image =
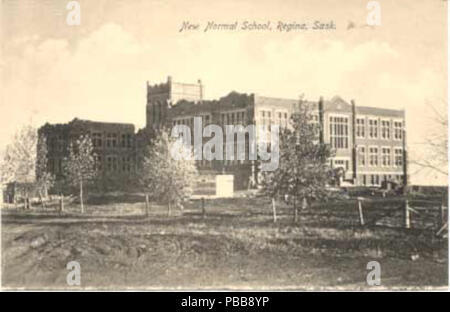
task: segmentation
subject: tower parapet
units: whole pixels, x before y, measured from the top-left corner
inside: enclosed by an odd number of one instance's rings
[[[197,103],[202,102],[204,92],[204,88],[200,79],[195,83],[184,83],[174,82],[170,75],[165,83],[150,85],[147,81],[147,114],[146,112],[147,119],[146,126],[152,128],[160,128],[165,122],[168,108],[175,105],[181,100],[191,101]]]

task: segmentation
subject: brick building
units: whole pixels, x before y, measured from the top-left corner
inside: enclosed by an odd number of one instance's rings
[[[298,103],[298,99],[285,99],[233,92],[217,100],[204,100],[204,87],[200,80],[196,83],[190,84],[174,82],[169,76],[167,82],[155,85],[147,84],[146,127],[135,134],[135,128],[133,124],[99,122],[75,119],[66,124],[46,124],[39,129],[39,134],[44,134],[47,138],[49,171],[61,178],[63,160],[68,154],[69,143],[83,134],[89,134],[92,138],[102,189],[113,189],[131,186],[136,182],[133,176],[139,162],[139,152],[151,138],[150,131],[181,124],[193,127],[195,117],[202,117],[203,127],[209,124],[224,125],[253,125],[267,127],[273,124],[287,127],[291,115],[295,113]],[[405,122],[405,110],[398,110],[359,106],[353,102],[349,103],[337,96],[329,100],[308,101],[313,113],[314,121],[321,125],[320,139],[331,145],[335,153],[329,164],[335,168],[343,168],[342,185],[379,186],[384,181],[392,181],[402,184],[407,183],[407,174]],[[219,173],[234,174],[235,188],[244,189],[259,181],[259,162],[254,160],[237,160],[236,156],[234,160],[201,160],[196,163],[201,173],[213,175]],[[248,136],[246,136],[245,152],[248,157]]]
[[[96,156],[96,165],[99,172],[99,187],[106,189],[110,189],[121,188],[121,184],[126,184],[135,170],[136,160],[135,128],[133,124],[116,123],[100,122],[76,119],[66,124],[46,124],[37,130],[39,135],[43,135],[47,138],[48,160],[48,170],[58,178],[63,178],[63,159],[68,156],[70,142],[74,141],[81,135],[90,135]]]
[[[378,186],[384,181],[395,181],[401,184],[406,183],[407,175],[405,123],[405,110],[397,110],[358,106],[354,102],[348,103],[337,96],[329,100],[320,99],[316,102],[308,102],[312,107],[315,121],[320,123],[322,130],[320,136],[325,143],[329,143],[335,152],[335,156],[330,161],[331,166],[336,168],[341,167],[344,173],[342,179],[343,184],[366,186]],[[290,116],[295,112],[299,100],[259,96],[255,94],[250,95],[233,92],[217,100],[203,100],[204,88],[200,80],[195,84],[176,83],[169,77],[166,83],[155,85],[147,85],[147,110],[146,129],[156,129],[181,124],[193,127],[193,117],[202,117],[203,127],[209,124],[226,125],[247,125],[251,124],[265,126],[276,124],[287,126]],[[237,188],[248,188],[250,181],[258,181],[258,161],[247,160],[198,161],[199,170],[234,174]]]

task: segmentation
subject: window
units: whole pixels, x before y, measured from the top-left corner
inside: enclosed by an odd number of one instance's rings
[[[366,151],[365,147],[359,147],[358,152],[358,162],[360,166],[365,166],[366,164]]]
[[[386,167],[391,166],[391,149],[389,148],[382,148],[382,165]]]
[[[92,136],[92,142],[94,147],[101,147],[102,145],[102,134],[100,133],[93,133]]]
[[[264,125],[270,125],[271,123],[271,112],[269,111],[261,111],[261,124]]]
[[[112,156],[107,156],[106,159],[106,167],[107,171],[117,171],[119,169],[118,166],[118,162],[116,157]]]
[[[97,155],[94,159],[94,162],[95,160],[94,166],[96,170],[101,171],[102,169],[102,157]]]
[[[276,118],[276,124],[277,124],[281,126],[283,124],[283,120],[282,116],[283,116],[282,112],[278,112],[275,114]]]
[[[123,157],[122,160],[122,171],[125,172],[130,172],[131,170],[131,158],[129,157]]]
[[[381,123],[381,135],[383,139],[390,139],[390,121],[386,120],[382,120]]]
[[[403,164],[403,150],[400,148],[396,148],[394,158],[396,168],[397,167],[401,167]]]
[[[369,150],[369,165],[372,166],[378,166],[378,148],[376,147],[370,147]]]
[[[131,134],[127,134],[127,147],[130,148],[132,147],[132,139]]]
[[[372,138],[377,138],[378,136],[378,120],[374,119],[369,119],[369,137]]]
[[[349,160],[339,159],[336,159],[332,160],[332,167],[337,168],[341,168],[346,170],[347,172],[349,169]]]
[[[360,138],[364,138],[365,136],[365,119],[361,118],[357,118],[356,121],[356,137]]]
[[[316,114],[311,114],[311,122],[315,123],[319,123],[319,116]]]
[[[48,167],[49,171],[54,173],[56,171],[54,165],[55,163],[53,158],[48,158]]]
[[[117,145],[117,134],[115,133],[108,133],[107,135],[106,142],[106,146],[109,147],[116,147]]]
[[[348,148],[348,118],[346,117],[330,117],[330,139],[331,147],[334,148],[339,149],[343,149]]]
[[[379,185],[379,176],[377,175],[371,175],[371,184],[374,185]]]
[[[397,140],[401,140],[403,136],[402,131],[403,126],[401,121],[394,121],[394,139]]]
[[[288,122],[287,117],[287,113],[281,112],[277,112],[275,115],[276,119],[277,117],[276,123],[281,127],[287,127]]]
[[[65,144],[64,139],[62,135],[58,135],[57,141],[58,151],[63,151],[64,149]]]

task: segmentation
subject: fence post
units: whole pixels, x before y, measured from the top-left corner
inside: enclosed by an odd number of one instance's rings
[[[409,229],[411,227],[410,220],[410,211],[408,201],[406,198],[405,203],[405,228]]]
[[[272,197],[272,203],[273,217],[273,221],[275,224],[277,220],[276,209],[276,201],[274,197]]]
[[[296,200],[296,196],[295,195],[293,199],[294,213],[294,223],[297,223],[298,219],[298,213]]]
[[[202,216],[203,219],[207,218],[206,217],[205,200],[205,199],[203,196],[201,199]]]
[[[63,213],[64,211],[64,195],[61,194],[60,199],[60,208],[59,206],[60,213]]]
[[[362,199],[358,197],[357,202],[358,200],[358,207],[360,223],[361,226],[365,225],[363,213],[362,204]]]
[[[444,194],[441,205],[440,206],[440,211],[439,228],[441,228],[445,223],[445,196]]]
[[[302,201],[302,210],[303,210],[307,209],[308,205],[308,203],[306,197],[304,197]]]
[[[145,216],[148,217],[149,215],[149,197],[147,193],[145,196]]]

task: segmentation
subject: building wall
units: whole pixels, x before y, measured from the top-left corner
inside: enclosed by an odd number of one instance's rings
[[[39,134],[45,136],[47,140],[48,158],[48,170],[55,175],[57,179],[63,178],[63,166],[64,158],[68,156],[70,143],[75,141],[81,135],[90,135],[96,156],[96,166],[99,171],[99,177],[98,186],[104,190],[121,188],[132,175],[135,171],[136,161],[136,147],[135,140],[134,125],[130,124],[98,122],[75,119],[67,124],[46,124],[39,129]]]
[[[344,101],[340,97],[336,97],[328,101],[324,101],[323,123],[323,132],[324,142],[330,144],[334,152],[334,156],[330,161],[331,166],[336,168],[340,167],[344,169],[344,180],[352,180],[354,172],[353,159],[353,126],[352,121],[353,115],[352,110],[352,106]]]
[[[307,102],[315,119],[321,126],[320,138],[324,143],[331,144],[334,154],[329,164],[335,168],[340,167],[344,169],[343,181],[356,185],[380,185],[383,180],[392,180],[402,183],[406,181],[405,115],[405,111],[358,106],[353,102],[349,103],[337,96],[329,100],[320,99],[316,102]],[[188,125],[193,133],[194,117],[202,117],[203,127],[209,124],[226,125],[246,125],[266,126],[274,124],[286,126],[291,116],[296,110],[299,100],[259,96],[254,94],[247,95],[233,92],[217,100],[207,101],[203,100],[203,87],[200,82],[196,84],[174,84],[169,77],[167,83],[147,87],[147,126],[155,129],[163,126],[170,127],[181,124]],[[252,161],[247,158],[243,161],[234,160],[212,161],[198,161],[199,170],[211,171],[235,174],[235,179],[242,189],[258,180],[258,161]],[[368,123],[376,120],[376,136],[370,136],[371,127]],[[394,137],[395,132],[394,123],[401,125],[398,130],[403,134],[399,137]],[[376,163],[370,164],[371,149],[376,151]],[[384,122],[388,122],[389,136],[383,137]],[[383,151],[388,151],[389,162],[383,163]],[[396,151],[402,149],[401,161],[396,162]],[[363,126],[356,124],[364,120]],[[360,133],[362,126],[364,135]],[[206,138],[203,143],[210,139]],[[161,103],[166,103],[161,107]]]
[[[201,117],[203,129],[210,124],[221,125],[223,130],[222,134],[224,144],[222,148],[225,154],[226,148],[226,136],[225,125],[240,125],[245,126],[254,122],[254,96],[232,92],[230,94],[217,100],[196,102],[181,100],[169,109],[164,124],[169,127],[177,125],[187,125],[191,130],[192,141],[194,134],[194,117]],[[216,160],[208,161],[203,159],[197,161],[197,165],[200,172],[207,173],[213,171],[217,173],[232,173],[240,179],[235,178],[235,187],[239,189],[248,187],[249,177],[252,172],[252,163],[248,160],[237,160],[237,148],[235,145],[234,150],[235,160]],[[210,137],[204,137],[202,143],[204,144],[210,140]]]
[[[364,136],[361,132],[356,137],[356,142],[358,170],[357,185],[378,185],[385,180],[393,180],[400,183],[404,183],[405,176],[404,159],[406,154],[404,133],[405,131],[405,118],[404,111],[379,109],[375,108],[362,107],[356,108],[356,118],[364,122],[364,126],[360,125],[360,129],[364,127]],[[372,122],[372,129],[375,121],[377,133],[371,133],[370,128]],[[371,154],[373,159],[376,153],[377,164],[371,163]],[[366,158],[363,166],[361,158],[364,154]],[[396,157],[401,157],[401,162],[397,161]],[[397,155],[396,150],[400,152]],[[374,148],[377,148],[371,153]]]

